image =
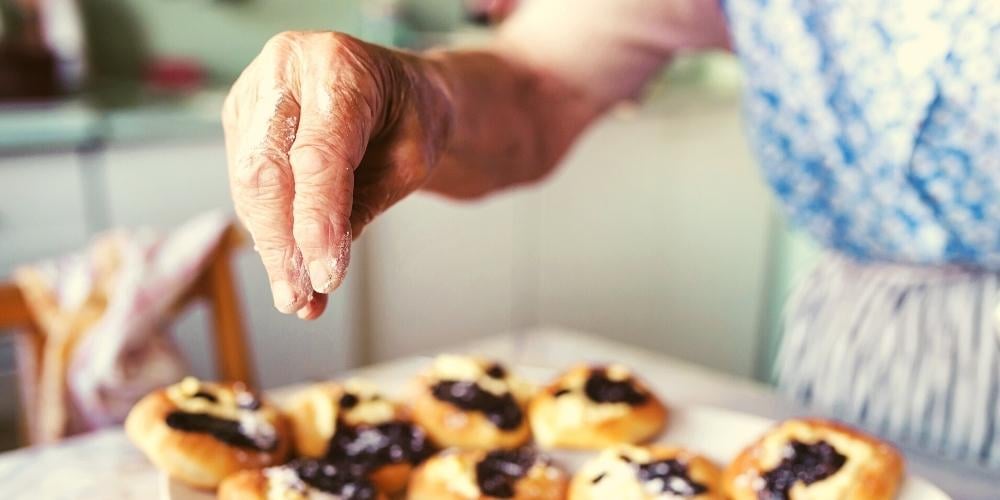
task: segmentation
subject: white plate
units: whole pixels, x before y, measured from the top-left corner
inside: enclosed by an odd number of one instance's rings
[[[683,446],[699,452],[724,465],[733,458],[747,445],[755,440],[775,423],[771,420],[747,414],[714,408],[697,406],[681,407],[670,405],[671,411],[670,421],[667,430],[657,442]],[[949,496],[927,481],[914,475],[906,475],[897,500],[950,500]],[[195,490],[161,475],[161,497],[165,500],[210,500],[214,498],[213,494]],[[554,452],[548,454],[573,472],[594,453],[582,452]],[[537,382],[549,380],[553,377],[553,371],[547,368],[531,367],[521,367],[517,371],[527,378]],[[385,383],[381,380],[375,380],[385,388],[396,388],[404,385]],[[389,396],[400,396],[388,390]]]

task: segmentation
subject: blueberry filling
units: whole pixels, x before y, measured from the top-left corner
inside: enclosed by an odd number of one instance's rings
[[[499,498],[514,498],[516,481],[524,477],[536,462],[537,458],[536,454],[530,449],[523,448],[518,450],[499,450],[488,453],[482,460],[477,463],[475,468],[476,480],[480,490],[484,495]]]
[[[357,405],[359,401],[358,397],[350,393],[346,393],[340,398],[339,403],[340,407],[344,409],[348,409],[352,408]]]
[[[203,399],[208,401],[212,403],[217,403],[218,401],[217,397],[209,392],[199,391],[194,393],[191,397],[194,398]]]
[[[209,434],[221,442],[237,447],[263,451],[272,451],[277,443],[273,442],[268,447],[262,447],[254,440],[243,433],[239,422],[220,418],[207,414],[173,411],[166,416],[166,424],[170,427],[179,431]]]
[[[420,463],[435,451],[427,436],[422,429],[408,422],[395,421],[374,425],[349,426],[341,424],[328,445],[327,459],[335,462],[348,461],[372,472],[385,465],[403,462],[413,464]]]
[[[794,440],[786,444],[782,461],[773,469],[763,474],[764,485],[757,495],[762,500],[787,500],[794,484],[799,481],[807,485],[823,480],[835,474],[846,462],[847,458],[825,441],[807,444]]]
[[[648,395],[638,390],[631,378],[619,381],[611,380],[604,369],[593,369],[584,385],[584,391],[588,398],[597,403],[625,403],[632,406],[638,406],[648,401]]]
[[[470,381],[445,381],[437,382],[431,389],[432,394],[436,399],[453,404],[462,410],[471,411],[477,411],[483,413],[487,419],[499,428],[505,430],[513,430],[520,426],[523,420],[523,412],[509,392],[499,396],[483,389],[474,382]]]
[[[366,471],[362,468],[346,462],[334,463],[308,459],[298,459],[288,464],[296,473],[301,480],[312,488],[335,495],[342,500],[370,500],[376,498],[376,489],[370,480],[366,476]]]
[[[486,374],[490,377],[496,379],[503,379],[506,375],[506,371],[501,365],[497,364],[493,364],[486,370]]]
[[[644,464],[638,466],[637,476],[641,482],[645,483],[660,480],[660,492],[683,497],[691,497],[705,493],[709,490],[705,485],[694,481],[690,476],[687,466],[675,459],[668,459]]]

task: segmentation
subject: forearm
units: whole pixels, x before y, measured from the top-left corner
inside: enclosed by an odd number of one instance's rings
[[[583,129],[602,111],[619,100],[638,97],[643,87],[677,51],[728,47],[725,21],[717,0],[665,0],[657,3],[644,0],[547,0],[529,2],[501,27],[491,48],[477,52],[439,52],[426,54],[420,58],[446,97],[450,125],[441,154],[425,188],[455,196],[470,197],[539,178],[551,170]]]
[[[536,180],[552,170],[577,136],[602,110],[602,104],[556,76],[518,60],[516,55],[498,46],[480,51],[440,51],[426,54],[421,58],[434,85],[442,89],[449,118],[441,153],[425,189],[454,197],[465,198],[480,196],[499,189]]]

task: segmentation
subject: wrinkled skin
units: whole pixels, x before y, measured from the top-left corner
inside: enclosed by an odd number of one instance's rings
[[[446,137],[451,115],[447,100],[418,66],[423,63],[414,56],[371,45],[339,33],[283,33],[271,39],[234,85],[224,105],[223,114],[231,189],[237,215],[251,234],[267,272],[277,309],[285,313],[297,312],[300,318],[313,319],[323,312],[327,294],[338,287],[346,275],[352,241],[374,217],[426,182]]]

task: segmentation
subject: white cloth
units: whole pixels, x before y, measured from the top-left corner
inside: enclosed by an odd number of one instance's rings
[[[137,399],[154,388],[174,382],[186,373],[186,368],[170,338],[160,328],[165,314],[192,284],[229,224],[229,217],[220,213],[211,213],[196,218],[166,236],[151,230],[115,231],[101,236],[84,252],[43,262],[18,270],[15,276],[45,336],[42,374],[36,399],[40,440],[53,441],[66,435],[120,422]]]

